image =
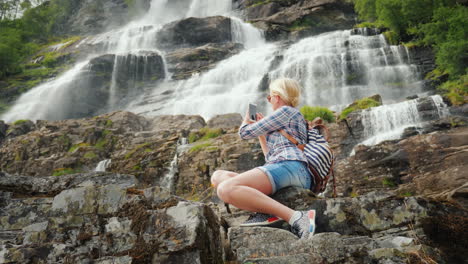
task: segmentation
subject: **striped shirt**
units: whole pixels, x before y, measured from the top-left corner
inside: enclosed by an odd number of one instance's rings
[[[285,160],[294,160],[307,162],[305,155],[300,149],[280,133],[279,130],[283,129],[290,135],[296,139],[301,144],[307,144],[307,128],[305,120],[302,114],[295,108],[288,106],[283,106],[270,115],[252,124],[243,123],[239,129],[239,134],[242,139],[251,139],[262,135],[266,135],[266,138],[268,150],[266,157],[266,164],[276,163]]]

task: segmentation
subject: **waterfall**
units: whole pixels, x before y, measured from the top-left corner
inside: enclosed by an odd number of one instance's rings
[[[303,104],[326,106],[338,111],[342,109],[348,104],[357,99],[377,93],[381,95],[385,102],[391,102],[399,100],[411,94],[420,92],[419,77],[416,66],[407,64],[406,51],[399,46],[388,46],[383,35],[365,36],[351,34],[351,30],[326,33],[304,39],[293,45],[284,52],[284,60],[275,71],[270,73],[270,79],[286,76],[300,81],[303,87]]]
[[[163,108],[159,113],[172,114],[192,114],[196,113],[206,117],[210,117],[214,115],[237,112],[244,113],[247,106],[248,102],[258,101],[261,94],[257,89],[263,77],[268,71],[269,66],[276,48],[275,44],[266,44],[262,47],[246,50],[219,63],[216,68],[202,75],[195,76],[188,80],[179,82],[176,85],[174,93],[164,106],[158,105]],[[128,109],[131,111],[139,113],[150,111],[155,105],[144,105],[138,104]]]
[[[431,96],[432,99],[437,109],[437,110],[439,117],[440,118],[445,117],[449,115],[449,111],[447,106],[440,95]]]
[[[420,126],[422,122],[418,108],[419,99],[415,99],[399,103],[370,108],[362,111],[361,116],[364,129],[364,141],[359,144],[374,145],[386,140],[398,139],[406,128],[414,126]],[[442,98],[438,95],[428,97],[433,103],[435,107],[434,111],[438,113],[438,118],[442,118],[448,114],[447,106],[443,103]]]
[[[246,49],[254,48],[259,47],[265,44],[265,41],[262,32],[250,24],[245,23],[241,20],[239,18],[231,17],[231,26],[232,38],[233,42],[242,43]]]
[[[190,79],[178,81],[170,79],[164,58],[164,53],[155,47],[159,31],[164,24],[190,16],[233,15],[231,0],[152,0],[150,9],[146,14],[120,28],[82,40],[78,45],[92,48],[96,53],[54,80],[34,88],[18,100],[13,108],[0,118],[10,121],[17,119],[61,119],[87,116],[121,109],[147,115],[170,114],[201,114],[206,120],[217,114],[237,112],[243,114],[249,102],[256,103],[266,115],[270,109],[262,109],[265,105],[266,81],[282,77],[289,77],[297,80],[303,85],[302,104],[327,106],[338,112],[354,100],[374,94],[380,94],[385,103],[397,102],[409,95],[421,93],[420,78],[416,66],[409,64],[410,59],[406,47],[388,45],[383,35],[368,29],[336,31],[306,38],[294,44],[266,43],[261,31],[235,17],[231,18],[232,41],[242,43],[245,49],[238,54],[219,62],[213,69],[201,74],[194,74]],[[132,56],[142,51],[154,52],[163,56],[165,79],[145,85],[144,89],[135,89],[140,81],[130,76],[126,81],[119,80],[121,71],[130,67],[136,58]],[[93,90],[82,81],[77,85],[69,82],[82,79],[80,68],[86,68],[87,62],[106,54],[114,54],[111,77],[105,92]],[[92,102],[91,106],[79,103],[94,98],[97,91],[99,100]],[[76,110],[78,104],[82,110]]]
[[[8,122],[26,118],[36,120],[40,119],[57,120],[68,118],[68,111],[71,101],[64,98],[68,98],[76,92],[75,88],[78,86],[79,80],[79,73],[87,66],[89,61],[85,61],[75,65],[72,69],[66,72],[52,81],[44,83],[20,96],[17,103],[6,113],[0,118]]]
[[[182,149],[185,149],[185,147],[188,143],[187,138],[180,138],[177,143],[176,152],[173,159],[170,164],[168,170],[169,168],[169,170],[165,176],[161,179],[160,186],[165,188],[173,192],[174,184],[174,180],[175,176],[178,172],[178,157],[181,152]]]
[[[109,165],[110,165],[111,161],[111,159],[105,159],[107,160],[100,161],[97,165],[95,169],[96,172],[105,172]]]

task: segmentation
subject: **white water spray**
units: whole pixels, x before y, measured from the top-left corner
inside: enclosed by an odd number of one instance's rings
[[[413,99],[399,103],[370,108],[362,111],[361,116],[364,129],[364,136],[366,139],[361,144],[372,146],[387,140],[399,139],[406,128],[416,126],[420,126],[422,122],[418,108],[418,99]],[[437,118],[441,118],[447,115],[448,111],[447,107],[439,95],[428,97],[433,103],[438,114]]]
[[[160,186],[165,188],[172,192],[172,191],[174,187],[175,176],[178,172],[178,158],[181,153],[182,149],[184,149],[187,144],[187,138],[180,138],[178,142],[177,143],[176,152],[173,159],[170,164],[169,169],[168,167],[169,170],[165,176],[163,178],[160,183]]]
[[[95,169],[96,172],[105,172],[106,170],[109,166],[111,162],[111,159],[105,159],[107,160],[100,161],[97,165]]]

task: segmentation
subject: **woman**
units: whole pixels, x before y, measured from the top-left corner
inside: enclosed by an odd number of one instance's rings
[[[256,214],[260,217],[271,214],[289,222],[292,228],[292,232],[302,239],[314,234],[315,228],[315,209],[307,212],[295,211],[269,197],[280,189],[290,186],[295,186],[310,189],[312,178],[307,165],[307,161],[302,151],[290,141],[278,132],[281,128],[295,138],[301,144],[305,144],[307,140],[307,127],[304,117],[295,107],[299,104],[300,88],[296,81],[289,79],[277,79],[270,84],[270,94],[267,98],[274,111],[272,115],[265,117],[261,114],[257,113],[257,121],[250,120],[248,112],[239,130],[239,135],[243,139],[259,138],[262,150],[266,158],[266,164],[240,174],[233,172],[221,170],[215,171],[211,178],[212,185],[217,188],[218,197],[225,202],[233,205],[238,208],[263,214]],[[254,223],[256,219],[249,219]]]

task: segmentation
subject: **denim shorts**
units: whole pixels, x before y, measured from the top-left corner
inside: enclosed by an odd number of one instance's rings
[[[310,189],[311,185],[311,174],[305,162],[290,160],[286,160],[279,162],[258,167],[261,170],[266,173],[271,182],[272,188],[272,194],[281,189],[286,187],[293,186]]]

